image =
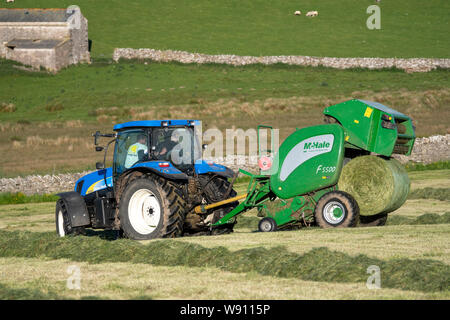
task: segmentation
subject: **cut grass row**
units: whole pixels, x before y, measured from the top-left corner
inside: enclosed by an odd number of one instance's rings
[[[405,167],[408,172],[422,171],[435,170],[445,170],[450,169],[450,161],[448,160],[442,160],[444,161],[439,161],[427,164],[417,163],[410,162],[410,163],[405,164]]]
[[[56,299],[60,300],[63,298],[57,294],[53,292],[47,293],[37,289],[23,288],[14,288],[0,283],[0,300],[45,300]]]
[[[450,224],[450,212],[447,212],[443,214],[431,213],[427,213],[419,216],[415,218],[411,218],[400,215],[396,215],[394,214],[388,217],[386,224],[389,225],[416,225],[439,224]]]
[[[90,237],[75,237],[59,238],[53,233],[11,232],[0,230],[0,257],[44,257],[52,259],[68,259],[74,261],[94,263],[111,262],[121,262],[142,263],[163,266],[210,267],[233,272],[255,272],[259,274],[284,278],[293,278],[314,281],[337,282],[365,282],[367,278],[367,268],[372,265],[379,266],[384,275],[383,287],[427,292],[446,291],[450,285],[450,266],[438,261],[426,259],[417,260],[399,259],[381,260],[364,255],[352,256],[323,247],[313,249],[303,254],[292,253],[284,247],[265,248],[261,247],[231,251],[224,247],[206,248],[196,244],[170,240],[153,241],[145,245],[129,240],[106,241]]]
[[[407,199],[434,199],[444,201],[450,201],[450,189],[448,188],[437,188],[425,187],[427,188],[412,190],[409,195]]]

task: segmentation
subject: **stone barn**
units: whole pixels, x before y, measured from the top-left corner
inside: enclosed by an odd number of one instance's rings
[[[56,72],[67,65],[81,63],[89,63],[90,59],[88,33],[88,21],[81,13],[78,7],[74,6],[67,9],[0,9],[0,58],[4,58],[22,63],[36,69],[43,67],[49,71]]]

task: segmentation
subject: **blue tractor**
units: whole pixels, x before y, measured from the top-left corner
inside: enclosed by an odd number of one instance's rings
[[[114,125],[115,133],[103,134],[97,131],[93,136],[96,151],[104,151],[104,161],[96,164],[97,171],[87,174],[76,182],[74,191],[59,194],[60,198],[56,204],[56,232],[61,236],[84,233],[86,228],[110,230],[117,230],[128,238],[140,240],[187,235],[232,233],[234,222],[212,228],[214,224],[238,205],[237,201],[230,201],[224,205],[200,214],[195,212],[194,207],[232,199],[236,194],[232,187],[234,179],[237,175],[231,169],[213,162],[202,160],[202,151],[206,145],[200,146],[197,131],[201,122],[197,120],[152,120],[150,121],[135,121]],[[108,147],[114,143],[114,154],[112,167],[105,168]],[[112,138],[105,146],[99,146],[99,137]]]

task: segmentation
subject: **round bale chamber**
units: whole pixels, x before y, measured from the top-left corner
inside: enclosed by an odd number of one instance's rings
[[[326,124],[299,129],[286,138],[279,148],[279,150],[274,159],[270,181],[271,190],[281,199],[287,199],[308,193],[334,185],[338,182],[342,167],[344,152],[344,132],[341,126],[337,124]]]
[[[359,205],[361,216],[370,216],[382,213],[388,213],[394,211],[404,204],[408,196],[410,189],[410,181],[407,173],[404,167],[395,158],[387,158],[371,155],[367,155],[354,158],[346,164],[342,170],[338,185],[338,189],[346,192],[353,196]]]

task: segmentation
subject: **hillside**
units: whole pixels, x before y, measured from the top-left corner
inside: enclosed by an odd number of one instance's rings
[[[367,7],[376,3],[374,0],[332,0],[276,1],[254,0],[250,1],[230,0],[215,1],[205,0],[188,1],[180,0],[132,0],[128,1],[116,0],[77,0],[77,4],[89,21],[89,37],[93,41],[92,54],[94,58],[111,57],[114,47],[170,49],[213,54],[262,55],[296,55],[354,57],[449,57],[449,48],[448,35],[450,31],[448,16],[450,9],[450,2],[443,0],[411,0],[383,1],[377,4],[381,9],[381,30],[368,30],[365,23],[369,16],[366,12]],[[41,7],[46,8],[59,7],[63,8],[75,3],[70,0],[22,0],[12,4],[1,3],[0,7],[23,8]],[[318,10],[319,17],[308,18],[304,15],[311,10]],[[303,11],[301,16],[293,15],[296,10]]]

